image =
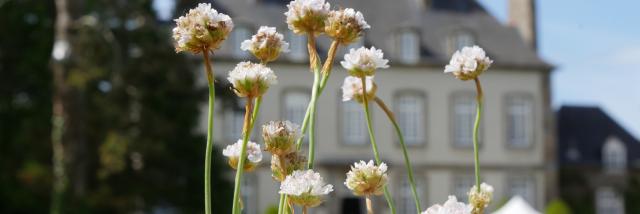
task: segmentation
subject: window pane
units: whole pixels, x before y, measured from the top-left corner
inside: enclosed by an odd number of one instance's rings
[[[224,124],[225,136],[226,140],[231,141],[228,143],[233,143],[242,137],[242,131],[244,120],[244,111],[240,109],[231,108],[227,108],[224,115],[225,125]]]
[[[454,193],[458,200],[458,201],[467,202],[468,200],[468,192],[473,186],[475,181],[474,176],[470,175],[459,175],[454,177],[454,188],[452,192]]]
[[[419,58],[419,48],[420,48],[418,35],[414,32],[408,31],[400,34],[399,39],[399,48],[400,50],[399,55],[402,62],[407,63],[414,63],[418,62]]]
[[[518,176],[516,177],[512,177],[509,182],[509,192],[510,196],[514,196],[518,195],[522,197],[524,199],[530,204],[534,205],[535,203],[535,190],[533,178],[529,177],[522,176]]]
[[[290,91],[285,94],[284,103],[284,119],[290,121],[299,125],[302,125],[308,104],[310,100],[310,94],[305,91]],[[309,138],[305,137],[303,142],[307,142]]]
[[[450,53],[454,53],[455,51],[460,50],[465,47],[473,46],[475,43],[475,39],[470,33],[462,31],[464,32],[459,32],[454,35],[452,39],[452,41]]]
[[[398,97],[397,102],[397,110],[398,122],[401,129],[403,133],[406,144],[413,145],[419,144],[424,142],[424,130],[425,132],[424,123],[424,98],[421,96],[413,94],[405,94]]]
[[[290,44],[290,52],[288,53],[288,57],[290,60],[297,61],[302,61],[306,59],[308,54],[307,51],[306,43],[306,39],[304,36],[298,35],[290,31],[288,35],[288,39]]]
[[[522,97],[513,97],[508,99],[507,114],[508,114],[507,125],[507,138],[509,145],[516,147],[526,147],[530,145],[532,136],[532,103],[529,99]]]
[[[399,207],[399,212],[397,213],[415,213],[416,208],[414,199],[410,184],[407,175],[402,178],[400,189],[400,197],[399,204],[398,209]],[[423,195],[421,189],[422,189],[422,185],[418,181],[421,179],[417,179],[416,182],[416,190],[419,196],[422,200],[426,199],[422,197]]]
[[[453,112],[454,110],[453,121],[454,125],[453,126],[453,142],[455,146],[460,147],[473,147],[473,131],[475,120],[476,103],[473,94],[469,93],[470,94],[459,94],[454,96],[453,105]]]
[[[231,48],[231,52],[233,56],[234,57],[243,59],[248,58],[250,53],[246,51],[240,50],[241,44],[245,39],[250,39],[251,35],[251,33],[249,29],[245,27],[238,27],[232,31],[231,34],[230,40]]]
[[[597,190],[596,197],[597,214],[621,214],[625,213],[624,204],[624,199],[617,193],[616,193],[614,189],[609,187],[602,187]]]
[[[362,108],[357,102],[351,101],[346,102],[342,102],[342,120],[343,140],[346,144],[363,145],[368,141],[368,135],[366,126],[366,122]]]

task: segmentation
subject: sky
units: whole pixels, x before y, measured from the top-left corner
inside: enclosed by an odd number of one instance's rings
[[[640,11],[640,1],[634,0],[537,0],[538,41],[539,49],[541,56],[556,67],[552,75],[552,95],[554,110],[563,105],[598,106],[640,140]],[[501,21],[506,22],[508,15],[508,0],[479,0],[487,9]]]

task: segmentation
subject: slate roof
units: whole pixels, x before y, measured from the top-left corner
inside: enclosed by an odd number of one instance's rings
[[[632,166],[639,167],[640,159],[640,142],[598,107],[563,106],[557,113],[558,147],[558,160],[561,166],[572,165],[600,166],[602,162],[602,149],[604,144],[609,137],[615,137],[625,144],[627,151],[627,162]],[[569,153],[578,151],[579,157],[576,161],[571,159]]]
[[[415,0],[353,0],[341,1],[329,0],[333,8],[352,7],[362,12],[365,18],[372,28],[367,31],[365,37],[365,45],[382,48],[392,60],[393,64],[394,36],[398,32],[405,29],[415,30],[420,35],[421,53],[419,65],[431,65],[440,66],[446,64],[450,58],[450,54],[447,49],[447,42],[452,35],[461,30],[471,33],[475,38],[477,44],[483,47],[495,62],[495,66],[548,70],[552,67],[541,59],[533,49],[526,45],[515,28],[507,26],[501,23],[474,0],[433,0],[424,8],[416,7]],[[280,32],[284,32],[287,28],[284,15],[289,0],[215,0],[217,8],[227,12],[234,20],[237,26],[241,25],[250,26],[255,29],[262,25],[276,26]],[[328,49],[329,40],[319,40],[318,44],[322,50]],[[220,56],[229,56],[222,50],[216,54]]]

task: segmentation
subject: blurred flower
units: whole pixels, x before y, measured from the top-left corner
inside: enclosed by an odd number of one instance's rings
[[[359,38],[364,30],[370,28],[364,19],[362,13],[351,8],[335,11],[331,11],[329,15],[325,24],[325,33],[330,37],[342,44],[348,44],[353,42]]]
[[[247,157],[246,157],[248,161],[245,161],[244,170],[249,171],[253,170],[258,163],[262,160],[262,151],[259,145],[254,142],[248,141],[246,147],[246,153]],[[237,169],[237,167],[241,153],[242,145],[242,140],[238,140],[236,143],[227,146],[223,151],[223,155],[228,158],[228,163],[233,169]]]
[[[387,165],[384,163],[382,163],[377,166],[374,163],[372,159],[367,163],[363,161],[354,163],[347,175],[346,181],[344,183],[356,196],[369,195],[381,195],[384,187],[388,181],[388,177],[386,173],[387,169]]]
[[[306,164],[306,159],[304,156],[300,155],[296,152],[292,152],[284,155],[272,155],[271,163],[272,177],[276,180],[282,182],[286,176],[290,174],[294,171],[303,169],[305,162]]]
[[[298,125],[293,123],[289,121],[271,121],[262,126],[262,132],[263,138],[265,145],[265,150],[277,155],[284,155],[290,153],[294,147],[295,141],[301,137],[302,135]]]
[[[255,57],[266,63],[272,61],[276,60],[279,56],[281,52],[289,52],[289,44],[283,39],[283,35],[277,32],[275,27],[261,26],[257,33],[249,40],[246,40],[241,43],[241,49],[247,51],[251,52]]]
[[[357,49],[352,48],[344,57],[344,61],[341,61],[341,65],[348,71],[350,75],[360,77],[366,76],[370,76],[374,75],[377,68],[388,68],[388,60],[383,58],[383,52],[379,49],[372,47],[368,49],[364,47],[361,47]]]
[[[485,183],[480,184],[480,189],[479,193],[477,190],[477,186],[475,185],[470,189],[468,193],[469,197],[469,201],[470,205],[472,205],[474,209],[472,213],[477,214],[483,213],[483,211],[489,204],[491,202],[494,190],[492,186]]]
[[[420,214],[471,214],[472,207],[469,205],[457,201],[457,198],[454,196],[449,196],[448,200],[442,205],[437,204],[430,207],[425,211]]]
[[[309,33],[322,33],[324,30],[325,22],[329,13],[330,5],[329,3],[325,3],[325,0],[294,0],[287,5],[288,11],[284,13],[289,29],[298,34]]]
[[[471,47],[465,47],[461,50],[455,52],[452,57],[449,63],[445,68],[445,73],[451,73],[457,78],[464,81],[474,79],[476,78],[490,67],[493,62],[488,56],[487,58],[485,51],[481,48],[477,46]]]
[[[355,100],[356,102],[361,103],[363,102],[363,97],[362,82],[361,78],[352,76],[347,76],[344,81],[342,86],[343,96],[343,101]],[[374,76],[368,76],[365,78],[366,84],[366,90],[367,100],[372,100],[377,95],[375,95],[377,88],[376,84],[373,81]]]
[[[196,8],[192,9],[184,16],[182,16],[175,20],[177,25],[173,30],[173,36],[175,43],[176,52],[186,51],[194,53],[198,53],[219,48],[222,41],[224,41],[233,27],[233,23],[231,19],[227,14],[219,13],[214,9],[212,9],[210,4],[206,3],[201,3]]]
[[[279,193],[288,195],[290,201],[295,204],[306,207],[315,207],[322,203],[322,196],[326,195],[333,191],[333,186],[330,184],[326,184],[320,174],[311,170],[295,170],[292,174],[287,176],[281,184]]]
[[[239,97],[257,97],[263,95],[270,86],[277,83],[277,78],[273,71],[269,68],[264,65],[248,62],[240,62],[233,70],[229,72],[228,81],[233,85],[234,91]]]

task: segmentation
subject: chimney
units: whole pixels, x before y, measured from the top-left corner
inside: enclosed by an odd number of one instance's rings
[[[536,15],[535,0],[509,0],[509,19],[508,24],[516,28],[520,34],[526,44],[534,50],[537,50],[537,40],[536,19]]]

